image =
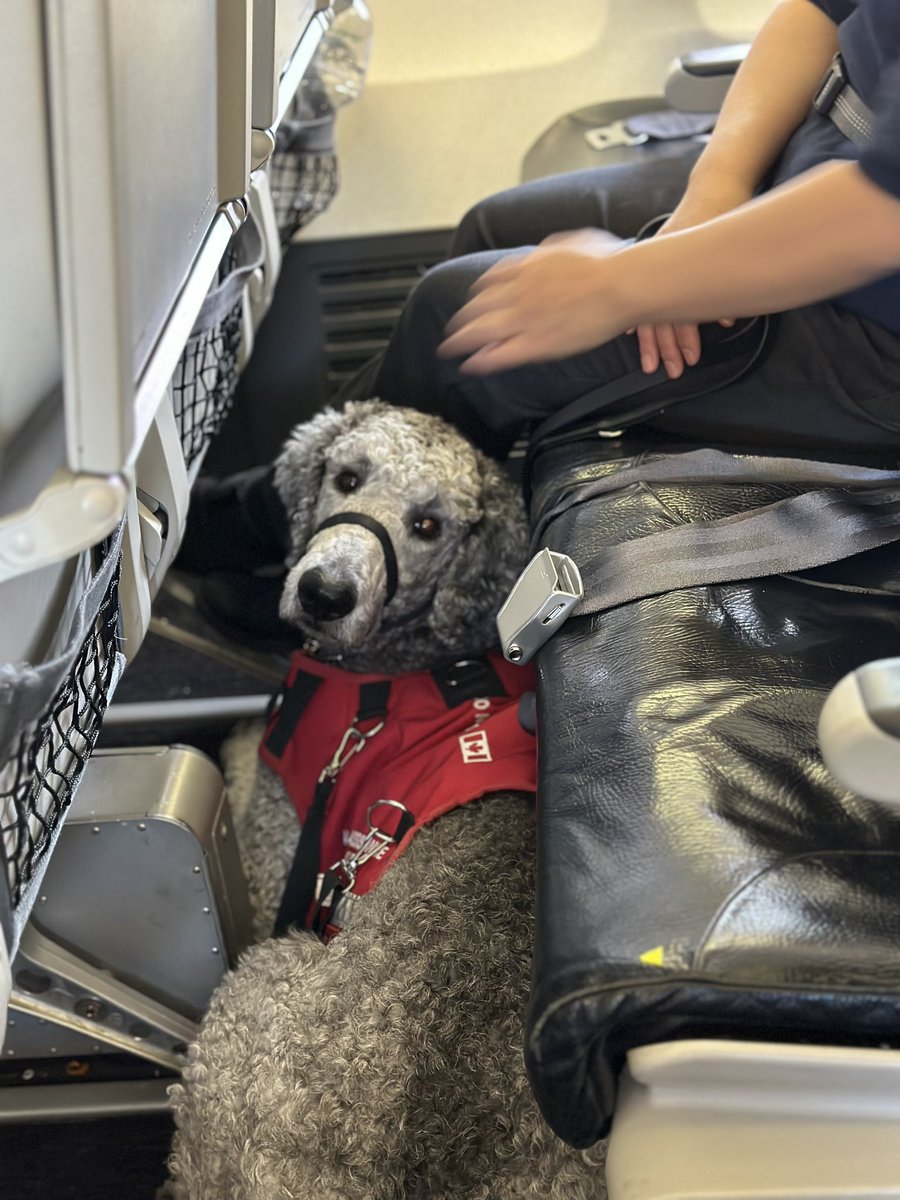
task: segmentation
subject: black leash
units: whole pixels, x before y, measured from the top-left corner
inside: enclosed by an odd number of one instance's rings
[[[300,837],[274,926],[273,936],[282,936],[292,927],[305,925],[316,895],[321,853],[321,844],[328,802],[340,772],[349,759],[364,748],[368,740],[383,728],[390,691],[390,682],[385,680],[361,684],[358,712],[352,724],[345,732],[331,760],[320,774],[309,810],[303,824]],[[360,727],[373,721],[377,722],[373,728],[363,731]]]

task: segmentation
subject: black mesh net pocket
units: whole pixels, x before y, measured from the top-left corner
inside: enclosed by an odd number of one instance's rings
[[[2,749],[0,753],[0,837],[13,922],[20,932],[30,910],[29,892],[37,883],[98,736],[121,664],[118,648],[121,529],[93,553],[87,552],[73,585],[68,639],[58,654],[38,667],[18,664],[3,669]],[[88,561],[95,557],[101,559],[95,570]]]
[[[242,299],[238,298],[229,311],[208,328],[194,327],[173,377],[173,404],[185,460],[188,467],[198,458],[217,431],[231,407],[238,376],[238,361],[242,332]]]
[[[339,174],[336,154],[304,150],[277,152],[273,157],[270,168],[270,185],[280,241],[285,246],[296,232],[327,209],[338,189]]]
[[[231,241],[220,265],[217,278],[204,301],[172,379],[174,411],[186,464],[189,468],[206,448],[231,408],[237,383],[243,331],[243,295],[250,277],[263,266],[263,239],[251,216]]]
[[[280,241],[284,247],[295,233],[328,208],[337,192],[339,184],[339,171],[334,142],[334,112],[314,68],[310,69],[300,91],[278,129],[275,148],[268,170],[269,183]]]

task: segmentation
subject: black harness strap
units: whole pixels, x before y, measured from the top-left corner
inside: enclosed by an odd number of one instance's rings
[[[319,677],[298,671],[292,683],[273,697],[272,709],[277,709],[277,716],[275,722],[264,740],[264,744],[273,755],[280,758],[287,746],[293,731],[322,681]]]
[[[273,929],[273,936],[283,936],[291,927],[302,925],[314,897],[319,863],[319,853],[327,801],[334,786],[334,778],[326,777],[317,783],[312,803],[306,817]]]
[[[356,723],[360,724],[378,718],[383,718],[386,714],[391,685],[389,679],[362,684],[360,688],[360,695],[358,712],[356,718]]]
[[[291,927],[305,925],[310,908],[315,898],[321,855],[321,844],[328,801],[334,788],[341,764],[333,763],[324,769],[315,788],[312,802],[306,816],[273,929],[274,936],[283,936]],[[355,727],[386,715],[390,689],[390,680],[361,684],[358,712],[354,722]]]

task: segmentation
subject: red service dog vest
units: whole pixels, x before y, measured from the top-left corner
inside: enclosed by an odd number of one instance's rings
[[[519,701],[534,685],[533,670],[510,665],[499,654],[463,661],[433,672],[413,672],[392,677],[357,674],[296,654],[283,689],[276,697],[259,757],[281,777],[302,825],[301,838],[275,928],[276,935],[296,924],[312,928],[327,940],[347,922],[353,899],[370,891],[392,860],[402,853],[418,829],[457,806],[496,790],[536,790],[535,738],[519,722]]]

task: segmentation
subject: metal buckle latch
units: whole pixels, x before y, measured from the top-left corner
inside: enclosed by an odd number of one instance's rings
[[[837,53],[834,58],[818,89],[813,101],[813,108],[821,115],[826,116],[832,108],[838,96],[844,88],[847,79],[841,55]]]
[[[508,661],[521,665],[526,664],[564,621],[583,596],[583,584],[578,567],[569,556],[544,548],[536,554],[520,576],[498,614],[497,627],[504,656]]]
[[[632,134],[628,129],[625,119],[621,119],[602,126],[584,131],[584,138],[593,149],[599,151],[618,146],[632,147],[646,143],[649,139],[649,135],[645,133]]]

